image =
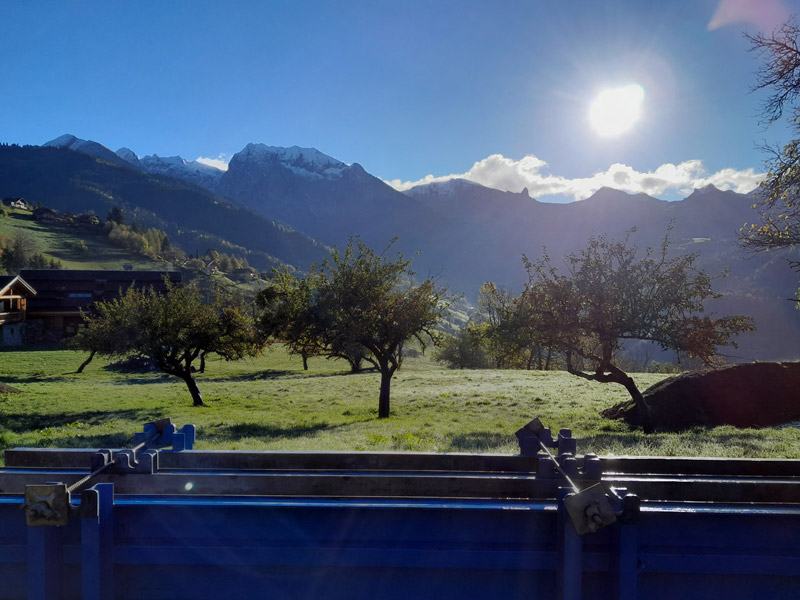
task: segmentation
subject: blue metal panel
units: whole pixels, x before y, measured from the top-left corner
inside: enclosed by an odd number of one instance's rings
[[[30,527],[28,531],[28,553],[27,557],[28,569],[28,600],[61,600],[64,584],[62,576],[63,570],[63,529],[59,527]]]
[[[237,455],[238,468],[223,469],[225,456],[212,456],[215,469],[203,469],[209,460],[186,461],[182,471],[102,475],[128,492],[115,498],[112,484],[99,484],[85,492],[65,527],[26,527],[18,490],[26,477],[39,481],[65,476],[68,471],[44,466],[17,450],[17,462],[30,468],[0,470],[0,529],[0,600],[31,598],[92,599],[165,598],[276,598],[341,600],[431,598],[435,600],[485,598],[586,600],[704,598],[800,598],[800,507],[791,505],[735,505],[693,501],[695,496],[668,496],[676,502],[644,502],[641,511],[628,509],[636,497],[608,494],[610,516],[598,532],[578,537],[572,519],[581,531],[583,505],[570,505],[569,518],[555,492],[562,483],[552,469],[543,469],[547,486],[523,469],[481,471],[489,462],[460,460],[454,469],[438,468],[431,456],[415,463],[421,471],[395,490],[381,481],[410,474],[394,456],[386,465],[380,456],[360,463],[356,454],[346,460],[347,470],[328,460],[281,459],[274,470],[247,468],[249,457]],[[680,475],[682,488],[709,490],[717,499],[727,494],[738,503],[758,487],[758,499],[776,490],[799,487],[791,477],[767,481],[750,472],[746,481],[728,475],[707,487],[709,477]],[[290,479],[317,478],[319,484],[306,488],[319,497],[291,497],[292,485],[279,488],[285,497],[270,497],[278,478],[254,485],[253,480],[275,471]],[[665,491],[673,480],[655,473],[623,478],[632,485],[655,484],[645,489]],[[193,429],[176,430],[170,425],[160,441],[179,448],[191,446]],[[58,465],[71,464],[71,482],[87,473],[73,466],[74,455],[55,455]],[[339,483],[336,489],[359,498],[325,497],[332,492],[321,474]],[[254,456],[252,464],[271,464],[269,457]],[[458,498],[475,493],[485,494],[478,500]],[[501,487],[511,479],[520,480],[516,487]],[[184,482],[198,484],[183,495]],[[369,480],[373,483],[351,487],[352,482]],[[154,494],[177,494],[140,496],[143,488]],[[564,457],[565,468],[575,461]]]
[[[97,515],[85,515],[81,521],[82,529],[81,533],[82,551],[81,559],[83,600],[104,600],[112,597],[114,564],[113,557],[114,552],[113,543],[113,484],[98,484],[86,491],[94,496]]]

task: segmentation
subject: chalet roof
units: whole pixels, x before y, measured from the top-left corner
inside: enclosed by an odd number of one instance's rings
[[[19,275],[5,275],[0,277],[0,294],[2,294],[8,289],[16,285],[20,285],[33,296],[37,293],[35,289]]]
[[[47,269],[23,269],[20,273],[29,281],[45,279],[49,281],[115,281],[128,282],[135,281],[139,282],[148,281],[154,281],[161,282],[166,275],[172,281],[182,281],[180,271],[153,271],[97,270]]]
[[[182,279],[180,272],[154,271],[89,270],[45,270],[25,269],[20,273],[37,291],[37,296],[29,300],[28,313],[75,313],[87,309],[97,301],[106,301],[119,297],[120,291],[133,286],[140,289],[151,288],[160,293],[166,293],[167,287],[163,280],[165,276],[173,283],[180,283]]]

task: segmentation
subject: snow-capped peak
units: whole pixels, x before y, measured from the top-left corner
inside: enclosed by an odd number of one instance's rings
[[[130,149],[126,147],[122,147],[115,152],[121,158],[131,164],[138,167],[139,165],[139,159],[137,155]]]
[[[419,184],[402,192],[407,195],[419,198],[425,197],[432,200],[439,199],[450,199],[469,190],[475,190],[486,187],[482,185],[462,178],[454,178],[450,179]]]
[[[241,151],[235,155],[232,161],[251,162],[261,163],[266,162],[278,162],[285,168],[299,175],[323,178],[331,178],[340,177],[343,171],[348,165],[313,148],[304,148],[296,146],[288,147],[276,147],[258,143],[250,143]]]
[[[64,147],[71,148],[72,145],[78,143],[85,143],[85,140],[82,140],[71,134],[64,134],[42,145],[49,147]]]
[[[81,139],[71,134],[64,134],[42,145],[48,147],[64,148],[79,152],[117,164],[124,164],[127,162],[105,146],[95,141]]]
[[[143,157],[139,160],[140,168],[149,173],[174,177],[192,182],[207,188],[212,188],[224,172],[218,168],[195,161],[188,161],[179,156],[164,157],[154,154]]]

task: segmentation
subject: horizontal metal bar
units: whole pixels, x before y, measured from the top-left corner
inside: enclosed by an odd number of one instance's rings
[[[680,475],[741,476],[762,477],[800,477],[800,459],[771,459],[749,458],[744,459],[692,457],[663,457],[629,456],[619,457],[599,456],[604,474],[628,474],[636,473],[643,474]]]
[[[645,573],[667,573],[749,575],[796,576],[800,573],[800,556],[764,555],[699,554],[683,550],[679,553],[669,554],[640,552],[639,557]]]
[[[513,455],[448,453],[362,452],[223,451],[193,450],[185,452],[159,451],[159,463],[162,468],[173,469],[285,470],[374,470],[405,471],[536,472],[538,464],[538,457]],[[679,457],[617,457],[601,456],[602,471],[609,474],[638,474],[773,477],[800,477],[800,459],[746,459]],[[14,448],[5,451],[6,468],[87,468],[91,455],[99,449]]]
[[[404,474],[384,474],[366,473],[328,474],[264,473],[258,472],[248,473],[160,472],[152,475],[128,475],[100,474],[95,479],[95,483],[114,483],[116,494],[161,495],[160,494],[299,496],[338,497],[442,497],[465,498],[554,498],[561,481],[557,480],[537,480],[532,476],[508,475],[453,475],[439,476]],[[84,474],[65,471],[61,472],[13,471],[0,474],[0,494],[22,494],[26,485],[59,480],[71,485]]]
[[[0,545],[0,565],[5,564],[23,564],[27,562],[27,546],[20,544],[18,545]]]
[[[170,469],[280,470],[345,470],[434,471],[507,472],[525,473],[537,471],[538,457],[494,454],[438,453],[371,452],[291,452],[213,451],[194,450],[182,452],[159,451],[159,467]],[[5,450],[5,464],[7,468],[88,468],[91,455],[100,450],[96,449],[62,449],[16,448]]]
[[[418,568],[463,568],[543,571],[556,569],[557,564],[556,551],[492,550],[463,551],[455,548],[444,550],[432,550],[420,548],[354,547],[316,548],[202,547],[182,546],[116,546],[114,556],[115,564],[139,565],[161,564],[231,566],[249,565],[325,567],[395,567]]]
[[[341,497],[507,498],[530,499],[552,499],[565,484],[561,479],[538,479],[534,476],[491,474],[452,474],[440,475],[405,473],[321,473],[243,472],[231,473],[162,471],[151,475],[125,475],[101,474],[95,478],[97,483],[115,483],[115,494],[156,495],[234,495]],[[642,500],[669,501],[776,503],[800,504],[800,479],[735,479],[647,477],[603,477],[610,485],[638,495]],[[32,470],[5,471],[0,476],[0,494],[21,495],[26,485],[60,481],[71,485],[86,473],[73,471],[47,472]]]

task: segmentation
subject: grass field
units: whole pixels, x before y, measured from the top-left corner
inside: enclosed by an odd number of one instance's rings
[[[58,259],[66,269],[121,269],[123,264],[131,264],[138,270],[155,269],[164,268],[163,263],[113,247],[109,244],[106,230],[102,227],[90,227],[65,225],[61,226],[47,225],[34,221],[30,211],[9,210],[9,216],[0,219],[0,237],[11,238],[20,234],[27,235],[35,244],[38,252],[42,252],[45,256]],[[73,242],[85,241],[87,248],[85,252],[76,251],[72,246]]]
[[[193,422],[198,428],[198,449],[432,451],[517,453],[515,431],[537,415],[550,428],[570,427],[579,439],[578,451],[605,454],[688,455],[800,458],[800,432],[796,429],[740,429],[722,427],[671,434],[646,435],[599,416],[598,411],[627,398],[622,387],[591,383],[562,372],[492,371],[458,371],[445,369],[427,357],[408,359],[393,381],[391,418],[377,420],[378,373],[349,374],[344,363],[312,358],[309,371],[304,372],[299,361],[277,348],[256,359],[230,363],[212,358],[205,374],[198,374],[198,382],[208,407],[194,409],[184,383],[159,373],[125,374],[105,370],[106,360],[95,360],[81,375],[74,372],[85,355],[65,350],[4,350],[0,351],[0,380],[23,391],[18,394],[0,395],[0,448],[20,446],[71,447],[126,447],[144,422],[169,416],[177,426]],[[663,375],[643,374],[635,377],[642,389],[660,380]]]

